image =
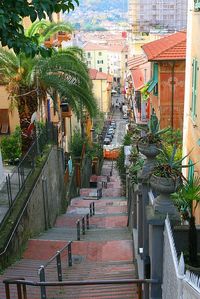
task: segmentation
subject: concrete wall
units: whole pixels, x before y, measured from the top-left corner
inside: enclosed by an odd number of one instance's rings
[[[12,256],[17,257],[24,247],[28,239],[33,236],[36,236],[40,233],[53,226],[55,222],[57,216],[61,213],[62,207],[64,204],[64,193],[65,189],[64,184],[64,176],[63,161],[62,152],[56,148],[53,148],[50,153],[45,165],[42,170],[40,175],[31,193],[27,199],[27,203],[22,217],[18,224],[16,232],[15,232],[7,252],[6,255],[0,257],[0,264],[6,264],[8,258],[10,259]]]

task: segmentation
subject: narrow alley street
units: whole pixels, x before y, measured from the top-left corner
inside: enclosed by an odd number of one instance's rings
[[[111,177],[109,176],[112,165],[111,161],[105,160],[103,166],[101,176],[96,176],[97,184],[98,189],[104,186],[102,190],[102,196],[98,201],[94,196],[95,190],[90,188],[80,190],[80,197],[72,199],[66,213],[58,217],[54,227],[45,232],[36,238],[31,239],[28,243],[22,259],[11,266],[0,276],[1,280],[0,291],[0,299],[5,299],[4,287],[2,283],[3,279],[8,278],[16,278],[20,277],[32,281],[39,281],[38,270],[42,264],[44,265],[46,281],[57,281],[56,260],[48,261],[54,256],[58,250],[63,253],[61,254],[62,270],[62,277],[63,281],[101,280],[109,280],[130,279],[137,278],[137,272],[134,264],[133,247],[133,243],[131,233],[127,227],[127,202],[126,198],[121,196],[122,190],[119,177],[115,167]],[[106,285],[102,284],[97,286],[53,287],[46,287],[46,297],[41,297],[39,287],[27,286],[28,294],[27,299],[37,299],[41,298],[56,299],[72,298],[75,299],[110,298],[123,299],[127,298],[134,299],[138,298],[136,285],[128,284]],[[90,204],[94,204],[94,214],[89,220],[89,228],[84,235],[81,234],[80,241],[77,241],[77,219],[83,219],[88,213],[91,215]],[[62,250],[70,240],[72,243],[72,267],[66,266],[67,255],[66,250]],[[11,299],[17,298],[16,288],[12,285]],[[122,120],[118,127],[125,125]]]

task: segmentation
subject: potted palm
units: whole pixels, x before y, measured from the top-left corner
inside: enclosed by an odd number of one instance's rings
[[[150,184],[155,191],[159,194],[156,198],[154,208],[161,213],[165,213],[174,214],[177,212],[175,207],[169,195],[177,191],[182,184],[184,178],[181,171],[182,167],[189,167],[193,165],[183,165],[182,162],[190,153],[181,159],[177,159],[176,155],[177,149],[176,145],[174,145],[170,154],[165,148],[160,149],[161,154],[159,161],[157,158],[157,164],[154,168],[151,174],[150,180]]]
[[[197,231],[195,223],[195,213],[196,209],[199,204],[200,200],[200,177],[193,177],[193,178],[189,180],[185,180],[181,187],[174,193],[171,196],[173,200],[181,214],[181,216],[185,218],[184,219],[188,221],[189,225],[188,238],[188,250],[189,248],[188,264],[194,267],[200,266],[200,261],[198,261],[197,246]],[[194,271],[195,270],[190,268],[190,270]]]

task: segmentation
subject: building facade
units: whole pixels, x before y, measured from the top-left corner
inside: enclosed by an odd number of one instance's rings
[[[200,153],[200,103],[200,75],[199,71],[200,59],[200,54],[199,50],[200,44],[200,38],[198,33],[200,28],[200,1],[190,1],[188,7],[188,19],[187,42],[187,52],[186,69],[185,92],[185,99],[183,135],[183,156],[190,154],[187,158],[189,164],[196,163],[196,164],[188,169],[184,169],[184,175],[189,178],[195,175],[195,176],[200,175],[200,165],[199,161]],[[196,222],[200,224],[200,208],[196,212]]]
[[[129,24],[133,32],[149,32],[152,30],[164,30],[172,32],[182,30],[180,29],[186,28],[187,20],[187,4],[188,0],[129,0],[129,5],[128,9],[129,15]]]

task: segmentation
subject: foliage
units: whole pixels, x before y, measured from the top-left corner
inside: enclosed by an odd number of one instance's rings
[[[148,83],[139,91],[141,91],[142,99],[143,101],[147,101],[149,97],[149,92],[147,91],[149,87],[150,84]]]
[[[157,166],[154,168],[153,173],[158,176],[170,178],[183,177],[182,172],[181,174],[181,169],[184,168],[192,166],[193,165],[184,165],[182,164],[183,160],[191,153],[189,153],[185,156],[182,159],[182,157],[179,159],[176,158],[177,149],[176,144],[174,144],[172,152],[169,153],[164,147],[161,149],[160,150],[161,154],[159,158],[158,160],[157,158]]]
[[[77,157],[81,157],[83,146],[85,144],[85,140],[82,136],[80,130],[76,129],[73,134],[71,142],[69,148],[70,146],[70,151],[73,158]]]
[[[164,152],[165,150],[168,155],[168,156],[172,156],[172,151],[173,153],[174,146],[173,144],[169,144],[165,142],[164,142],[163,146]],[[182,149],[179,147],[177,147],[176,152],[174,157],[174,161],[178,161],[181,160],[182,156]],[[165,154],[164,156],[162,152],[155,158],[160,162],[158,163],[165,163],[166,161]]]
[[[179,189],[176,193],[172,194],[171,196],[175,203],[181,213],[182,217],[184,217],[184,220],[188,220],[189,222],[189,235],[188,233],[189,239],[188,241],[189,245],[189,263],[192,265],[197,266],[197,235],[195,223],[195,216],[194,216],[197,206],[200,202],[200,177],[193,177],[192,179],[184,181],[184,183]]]
[[[128,132],[124,137],[123,141],[123,145],[126,146],[127,146],[131,145],[132,141],[132,136],[131,132]]]
[[[144,163],[144,159],[140,157],[142,156],[140,154],[137,149],[138,148],[133,147],[130,157],[130,160],[132,163],[129,169],[129,174],[131,181],[132,184],[137,184],[138,182],[137,176],[138,172],[142,169]]]
[[[145,136],[143,136],[137,141],[147,144],[160,144],[161,142],[161,135],[165,133],[169,130],[169,128],[165,128],[161,130],[159,130],[159,124],[157,116],[153,113],[150,118],[150,119],[148,123],[148,131]],[[145,128],[141,128],[141,130],[145,130]]]
[[[121,178],[122,182],[126,182],[125,181],[126,168],[124,163],[125,161],[124,147],[123,145],[120,149],[119,155],[116,161],[116,167],[119,172],[119,174]]]
[[[16,160],[20,158],[22,153],[21,150],[21,131],[19,127],[17,127],[14,132],[9,136],[4,136],[1,141],[1,149],[3,160],[6,160],[12,163],[16,162]]]
[[[3,81],[8,84],[7,87],[11,101],[11,103],[17,105],[20,118],[20,125],[24,136],[27,136],[26,131],[30,121],[31,116],[37,109],[38,101],[43,101],[46,97],[46,91],[50,95],[56,105],[57,101],[57,93],[61,99],[67,101],[77,116],[80,116],[80,104],[89,112],[90,116],[94,116],[96,112],[96,103],[92,93],[92,84],[89,76],[87,67],[83,61],[82,49],[72,47],[62,51],[54,52],[52,56],[45,59],[41,57],[27,58],[24,54],[20,53],[19,55],[5,49],[0,49],[0,65]],[[24,107],[26,102],[26,110]],[[24,139],[23,140],[23,144],[25,144]]]
[[[90,145],[88,144],[86,151],[87,151],[87,155],[91,157],[92,159],[96,157],[99,157],[97,158],[102,159],[103,157],[103,149],[101,145],[97,143],[94,143]]]
[[[3,46],[7,46],[14,49],[15,53],[24,52],[28,56],[34,57],[37,53],[45,56],[49,55],[51,51],[50,49],[46,49],[38,43],[38,38],[37,34],[32,35],[31,37],[25,36],[24,31],[22,24],[22,19],[25,17],[29,17],[33,23],[37,19],[46,19],[48,16],[51,20],[53,12],[57,13],[61,12],[74,10],[75,7],[74,4],[79,4],[78,0],[43,0],[39,1],[35,0],[31,1],[27,0],[0,0],[0,41]]]
[[[104,113],[102,112],[98,109],[96,115],[93,119],[93,125],[95,132],[95,133],[99,135],[102,131],[104,126]]]
[[[182,148],[182,133],[180,129],[175,130],[171,128],[170,128],[162,135],[164,144],[166,144],[171,145],[176,144],[177,148]]]

